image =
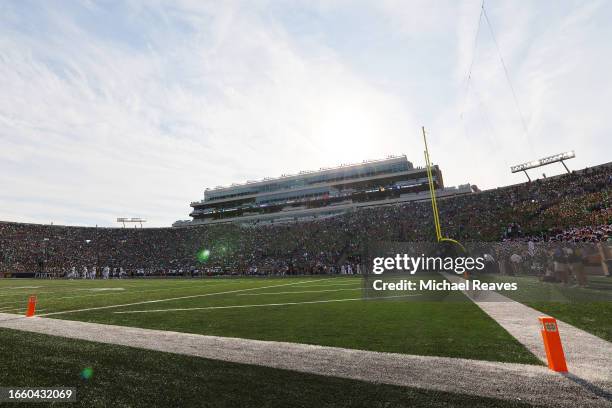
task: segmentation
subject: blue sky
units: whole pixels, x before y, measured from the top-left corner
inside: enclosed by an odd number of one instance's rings
[[[165,226],[188,216],[188,202],[202,198],[204,188],[403,153],[418,166],[423,164],[420,125],[429,129],[432,159],[442,167],[447,186],[469,182],[487,188],[523,181],[523,176],[510,174],[508,166],[574,148],[578,157],[568,163],[574,169],[609,161],[612,148],[608,119],[612,97],[612,24],[612,2],[600,1],[485,1],[485,5],[527,126],[525,133],[491,34],[484,20],[475,43],[481,1],[167,1],[8,1],[0,2],[0,219],[45,223],[112,226],[117,216],[148,218],[150,226]],[[561,173],[561,166],[551,166],[531,175]],[[472,78],[466,86],[466,75],[473,58]]]

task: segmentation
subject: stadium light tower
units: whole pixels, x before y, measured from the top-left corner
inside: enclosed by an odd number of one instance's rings
[[[140,218],[129,218],[121,217],[116,219],[116,222],[122,222],[124,229],[127,223],[139,223],[141,228],[142,228],[144,222],[146,222],[146,219]]]
[[[571,173],[564,161],[570,159],[575,158],[575,155],[574,150],[562,153],[546,157],[541,159],[528,162],[513,166],[510,167],[512,173],[524,172],[530,182],[531,180],[526,170],[544,166],[557,162],[561,162],[567,172],[567,173]]]

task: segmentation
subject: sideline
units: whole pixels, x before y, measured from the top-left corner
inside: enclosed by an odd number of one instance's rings
[[[552,372],[543,366],[482,361],[445,357],[422,356],[357,350],[282,342],[264,341],[201,335],[66,320],[50,319],[38,317],[28,318],[0,313],[0,323],[0,327],[64,337],[200,357],[236,363],[251,364],[306,373],[402,386],[472,395],[558,407],[600,407],[609,406],[609,402],[563,376]]]
[[[585,380],[591,381],[604,388],[612,395],[612,343],[557,319],[560,334],[569,372]],[[543,362],[547,364],[547,360],[540,331],[541,327],[538,317],[546,314],[493,291],[461,291],[472,301]],[[441,273],[449,281],[457,283],[463,282],[463,278],[455,274]]]

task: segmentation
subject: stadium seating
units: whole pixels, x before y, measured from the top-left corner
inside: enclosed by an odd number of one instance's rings
[[[85,266],[122,268],[130,275],[152,275],[235,274],[295,274],[338,273],[356,270],[363,245],[369,239],[396,241],[433,241],[434,234],[430,202],[424,201],[362,209],[334,217],[279,225],[242,226],[235,224],[214,225],[182,228],[155,228],[139,229],[72,227],[4,222],[0,223],[0,272],[9,273],[43,272],[62,277],[74,266],[78,271]],[[445,235],[462,241],[553,240],[603,241],[611,238],[612,210],[609,199],[612,188],[612,165],[607,164],[566,175],[439,200],[440,217]],[[210,256],[200,260],[196,255],[201,249],[209,249]]]

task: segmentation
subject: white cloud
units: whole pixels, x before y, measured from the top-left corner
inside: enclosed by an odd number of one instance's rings
[[[607,109],[603,101],[609,98],[612,87],[606,76],[612,62],[608,44],[602,39],[609,37],[611,30],[603,25],[603,19],[611,14],[610,6],[602,2],[585,4],[575,3],[523,3],[515,9],[516,3],[486,2],[486,6],[522,112],[528,127],[528,136],[523,130],[517,109],[486,22],[481,27],[469,95],[464,109],[463,96],[441,114],[435,126],[439,127],[438,159],[448,171],[450,164],[456,171],[446,180],[456,184],[466,177],[481,186],[491,187],[524,181],[524,174],[511,175],[507,169],[511,165],[575,148],[578,157],[567,164],[574,169],[609,161],[610,142],[608,126],[604,123]],[[460,49],[466,50],[466,44],[474,41],[475,25],[467,19],[465,27],[458,27]],[[564,171],[559,164],[533,171],[531,176],[558,174]],[[467,160],[461,160],[454,152],[470,152],[463,155]],[[457,121],[457,112],[464,111],[464,119]],[[475,6],[474,17],[478,10]]]
[[[528,126],[532,149],[523,135],[512,98],[487,27],[481,27],[474,71],[463,120],[465,71],[470,64],[480,1],[456,3],[406,2],[207,2],[131,2],[105,7],[93,2],[26,9],[16,2],[0,4],[0,213],[5,220],[110,225],[116,216],[142,216],[151,220],[150,225],[168,225],[176,219],[187,218],[188,203],[201,197],[203,188],[404,152],[417,164],[422,163],[420,125],[428,126],[434,160],[442,165],[448,185],[469,181],[488,187],[522,180],[508,173],[509,164],[572,148],[578,150],[575,167],[606,162],[610,145],[605,120],[612,89],[606,77],[611,68],[606,17],[612,15],[608,3],[564,4],[547,14],[553,3],[486,3]],[[300,30],[292,25],[299,12]]]
[[[154,32],[143,50],[95,34],[73,17],[75,13],[45,10],[50,34],[43,42],[38,33],[12,32],[2,44],[3,59],[0,65],[0,86],[6,91],[0,102],[0,133],[2,140],[3,174],[0,178],[5,195],[0,208],[8,219],[109,225],[116,216],[145,216],[155,225],[166,225],[178,218],[186,218],[189,202],[201,196],[203,187],[361,159],[392,152],[401,147],[399,138],[410,122],[409,111],[401,101],[386,96],[338,60],[332,50],[323,46],[304,52],[296,47],[281,26],[266,21],[256,12],[228,7],[213,12],[163,8],[153,9],[131,8],[127,18],[161,20],[173,31],[180,24],[188,34],[182,37],[170,31],[171,40]],[[382,131],[388,137],[377,141]]]

